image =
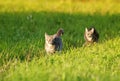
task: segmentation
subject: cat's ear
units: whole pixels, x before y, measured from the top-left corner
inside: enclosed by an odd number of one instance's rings
[[[85,28],[85,32],[88,32],[88,30],[89,29]]]
[[[94,28],[93,29],[92,27],[91,32],[94,33]]]
[[[45,38],[49,37],[48,36],[48,35],[45,31]]]
[[[63,28],[60,28],[61,34],[64,34],[64,32]]]

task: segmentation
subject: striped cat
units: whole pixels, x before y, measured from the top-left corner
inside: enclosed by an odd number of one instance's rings
[[[49,34],[45,33],[45,49],[47,53],[55,53],[57,51],[61,51],[62,49],[62,41],[61,36],[64,32],[62,28],[60,28],[57,32],[57,33],[53,35],[47,35]]]
[[[86,27],[84,36],[85,42],[84,46],[85,45],[90,44],[97,42],[98,42],[99,36],[99,35],[95,28],[92,27],[92,28],[87,29]]]

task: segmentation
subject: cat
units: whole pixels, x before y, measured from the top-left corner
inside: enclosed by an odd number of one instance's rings
[[[48,53],[51,53],[52,54],[56,52],[57,51],[61,51],[62,49],[62,45],[63,47],[61,36],[62,36],[64,32],[62,28],[60,28],[57,32],[57,33],[53,35],[47,35],[49,34],[45,33],[45,49],[48,55]]]
[[[85,45],[90,44],[97,43],[99,38],[99,34],[94,27],[90,27],[92,28],[87,29],[89,28],[85,28],[85,31],[84,36],[85,42],[84,46],[87,46]]]

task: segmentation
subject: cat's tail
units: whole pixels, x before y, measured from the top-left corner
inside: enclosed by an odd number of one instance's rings
[[[64,32],[63,28],[61,28],[57,31],[57,35],[58,37],[63,35],[64,33]]]

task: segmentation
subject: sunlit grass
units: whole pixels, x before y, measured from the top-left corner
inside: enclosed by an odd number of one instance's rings
[[[12,62],[7,73],[7,75],[4,79],[4,80],[8,81],[27,81],[25,80],[34,81],[38,80],[41,81],[51,81],[55,80],[60,81],[77,81],[81,80],[86,81],[96,81],[96,80],[100,81],[104,81],[108,80],[111,81],[115,81],[120,80],[119,75],[120,77],[119,65],[120,67],[120,49],[119,51],[120,45],[120,39],[119,37],[115,37],[117,38],[110,40],[107,42],[90,47],[83,48],[83,47],[75,49],[72,49],[60,55],[47,56],[44,57],[40,59],[36,59],[34,58],[31,62],[25,61],[21,63],[18,59],[17,61],[17,59]],[[110,44],[113,43],[115,44]]]
[[[116,13],[120,13],[120,6],[119,1],[115,0],[117,1],[111,0],[112,1],[107,0],[103,1],[79,1],[65,0],[67,1],[61,0],[53,0],[55,1],[49,0],[51,1],[47,0],[24,0],[26,1],[18,0],[13,0],[12,2],[9,0],[3,1],[5,0],[0,0],[0,12],[18,12],[33,11],[37,12],[44,11],[52,12],[50,11],[55,12],[60,12],[75,13],[81,12],[82,13],[91,13],[89,14],[97,13],[101,13],[103,14],[108,13],[112,14]]]

